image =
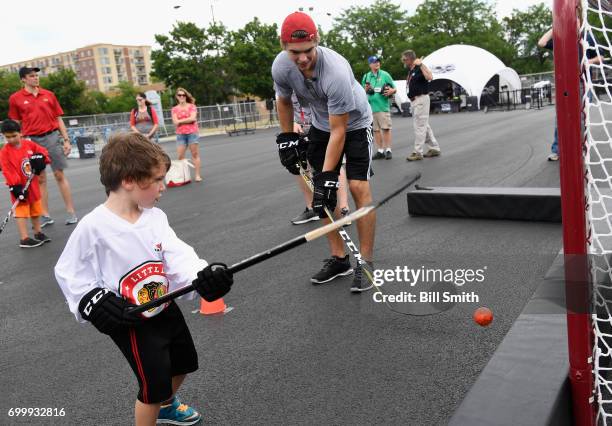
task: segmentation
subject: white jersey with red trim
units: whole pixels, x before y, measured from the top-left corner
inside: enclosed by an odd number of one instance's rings
[[[70,310],[80,322],[84,322],[78,310],[79,301],[87,292],[96,287],[107,288],[135,305],[140,305],[190,284],[196,277],[198,272],[207,266],[207,262],[197,256],[193,248],[178,238],[170,226],[164,212],[157,208],[143,209],[140,218],[133,224],[123,219],[109,210],[106,206],[100,205],[82,219],[70,237],[55,268],[55,275],[60,287],[64,294]],[[147,317],[155,316],[165,308],[166,304],[143,313]],[[192,299],[195,295],[194,291],[180,298]]]

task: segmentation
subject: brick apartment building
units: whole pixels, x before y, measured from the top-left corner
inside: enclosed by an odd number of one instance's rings
[[[88,89],[107,92],[122,81],[130,81],[137,86],[150,85],[151,59],[151,46],[135,46],[104,44],[95,44],[78,48],[74,50],[41,57],[6,65],[0,65],[0,70],[16,73],[21,66],[37,67],[41,69],[40,75],[45,76],[65,68],[74,70],[78,79],[85,82]]]

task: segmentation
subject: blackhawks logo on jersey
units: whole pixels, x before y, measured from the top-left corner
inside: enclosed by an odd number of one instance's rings
[[[168,293],[168,282],[163,267],[163,263],[159,261],[147,261],[128,272],[120,281],[120,292],[122,296],[130,302],[137,305],[141,305],[155,299]],[[168,306],[168,302],[156,308],[151,309],[141,314],[147,317],[151,317],[156,315]]]
[[[21,166],[21,170],[24,176],[29,177],[31,176],[33,171],[32,170],[31,165],[28,158],[26,158],[22,160]],[[32,155],[32,151],[29,151],[28,154]]]
[[[145,284],[138,292],[137,297],[139,304],[143,304],[162,296],[166,293],[163,283],[159,282],[150,282]]]

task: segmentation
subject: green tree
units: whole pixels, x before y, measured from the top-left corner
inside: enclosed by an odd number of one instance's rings
[[[163,109],[167,109],[171,108],[174,104],[174,98],[173,94],[170,90],[166,89],[160,93],[160,97]]]
[[[419,56],[425,56],[443,47],[454,44],[467,44],[477,46],[490,52],[502,60],[505,64],[509,64],[516,56],[516,48],[506,40],[502,26],[498,21],[492,7],[483,0],[427,0],[418,6],[414,14],[409,21],[410,32],[412,39],[411,47]]]
[[[135,99],[138,92],[137,88],[133,84],[132,82],[127,81],[123,81],[113,88],[113,93],[109,96],[105,111],[109,113],[128,112],[131,110],[136,107],[136,103]]]
[[[195,96],[198,104],[208,104],[225,101],[233,91],[234,84],[231,80],[231,74],[226,71],[227,61],[225,57],[227,34],[226,28],[220,23],[214,24],[206,28],[199,28],[194,23],[178,22],[173,28],[168,35],[155,35],[155,39],[162,49],[152,51],[153,75],[165,82],[167,86],[175,89],[181,85]]]
[[[22,87],[21,81],[16,73],[11,73],[4,71],[0,70],[0,119],[4,119],[8,118],[8,100],[11,95]]]
[[[250,94],[264,98],[268,98],[274,96],[273,84],[270,69],[272,63],[280,50],[278,35],[278,28],[276,24],[269,25],[261,23],[256,16],[252,21],[248,23],[241,29],[230,34],[227,50],[227,63],[231,64],[231,69],[236,90],[243,94]]]
[[[53,91],[66,115],[81,115],[99,113],[103,111],[97,107],[97,104],[91,102],[91,98],[87,96],[87,91],[85,83],[77,79],[75,72],[69,69],[63,69],[40,79],[40,83],[41,87]]]
[[[368,7],[352,6],[342,12],[341,16],[335,19],[331,30],[323,36],[322,43],[344,56],[350,63],[359,82],[364,74],[369,70],[367,60],[369,56],[376,54],[382,57],[382,68],[388,72],[396,79],[405,78],[405,71],[400,60],[401,53],[411,45],[411,36],[409,30],[407,12],[403,11],[399,5],[387,0],[378,0]]]
[[[107,95],[102,92],[98,91],[88,91],[86,94],[87,102],[92,105],[95,110],[99,112],[108,112],[108,107],[109,99]]]
[[[510,16],[503,18],[503,23],[507,38],[510,43],[517,47],[517,56],[512,62],[507,65],[513,68],[519,73],[531,73],[551,70],[553,65],[552,60],[552,56],[548,54],[548,51],[542,49],[537,46],[537,42],[543,34],[551,28],[552,24],[552,13],[549,7],[543,3],[531,6],[525,11],[514,9]]]

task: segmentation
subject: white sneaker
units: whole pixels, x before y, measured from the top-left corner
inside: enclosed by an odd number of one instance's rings
[[[77,223],[78,221],[78,219],[75,213],[69,213],[68,217],[66,218],[65,223],[67,225],[72,225]]]
[[[559,155],[555,153],[553,153],[549,155],[547,159],[549,161],[558,161],[559,159]]]
[[[50,225],[54,223],[54,221],[50,216],[46,216],[42,215],[40,220],[41,222],[41,228],[43,228],[48,225]]]

